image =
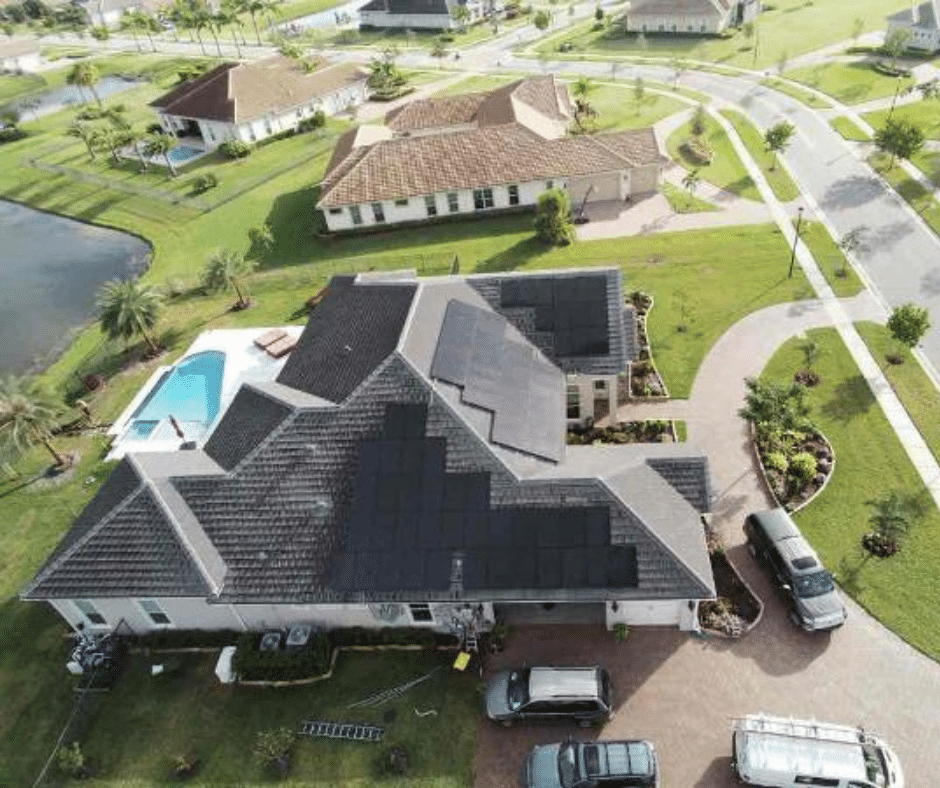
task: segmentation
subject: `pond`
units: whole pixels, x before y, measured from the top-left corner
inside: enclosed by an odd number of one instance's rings
[[[71,85],[65,85],[58,88],[11,102],[8,107],[19,112],[22,120],[32,120],[58,111],[67,106],[77,105],[87,102],[94,103],[94,97],[89,89]],[[132,79],[116,76],[106,76],[95,85],[95,91],[102,100],[135,87],[143,83]]]
[[[94,315],[94,296],[101,284],[109,279],[136,276],[147,267],[151,250],[148,244],[134,236],[40,212],[14,203],[0,200],[0,375],[36,370],[67,345],[75,329],[87,323]]]

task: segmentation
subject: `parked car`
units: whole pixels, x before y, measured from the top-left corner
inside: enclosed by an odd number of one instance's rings
[[[744,527],[750,552],[767,565],[777,586],[784,595],[789,606],[791,619],[807,631],[830,629],[842,625],[846,618],[846,609],[831,576],[784,509],[776,509],[753,513],[746,518]]]
[[[485,692],[486,712],[489,718],[508,726],[518,720],[546,720],[575,721],[585,726],[597,721],[609,719],[612,715],[610,678],[604,669],[596,666],[563,668],[547,667],[518,668],[497,673],[490,681]]]
[[[644,741],[615,741],[582,743],[570,742],[535,747],[527,760],[525,774],[525,788],[659,788],[659,769],[655,750],[652,744]]]
[[[737,777],[748,785],[757,785],[769,788],[800,788],[804,786],[827,786],[831,788],[904,788],[904,777],[897,757],[888,745],[878,737],[860,728],[826,723],[780,718],[762,714],[743,717],[732,721],[732,770]]]

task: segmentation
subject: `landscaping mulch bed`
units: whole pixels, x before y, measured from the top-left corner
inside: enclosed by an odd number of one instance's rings
[[[715,551],[710,554],[710,562],[716,586],[717,599],[699,604],[699,622],[703,628],[732,637],[741,637],[758,619],[761,612],[761,604],[751,593],[728,560],[723,551]]]

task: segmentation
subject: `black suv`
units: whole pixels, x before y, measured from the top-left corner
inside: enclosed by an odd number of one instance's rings
[[[753,513],[746,518],[744,528],[751,553],[767,564],[777,585],[784,595],[789,606],[791,619],[804,629],[810,631],[834,628],[843,624],[846,617],[846,609],[836,589],[831,576],[784,509],[777,509]]]
[[[656,788],[660,785],[658,764],[655,749],[651,743],[643,741],[614,741],[582,743],[570,741],[562,743],[535,747],[526,763],[525,774],[525,788]]]
[[[551,667],[533,667],[503,671],[496,674],[487,685],[485,696],[487,717],[508,726],[517,720],[553,720],[576,721],[582,725],[589,725],[593,722],[609,719],[612,715],[610,679],[606,671],[598,667],[555,668]]]

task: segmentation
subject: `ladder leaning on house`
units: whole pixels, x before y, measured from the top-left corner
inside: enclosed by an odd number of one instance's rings
[[[384,729],[380,727],[357,723],[340,723],[325,721],[302,721],[300,735],[339,739],[345,739],[357,741],[380,741],[384,735]]]

